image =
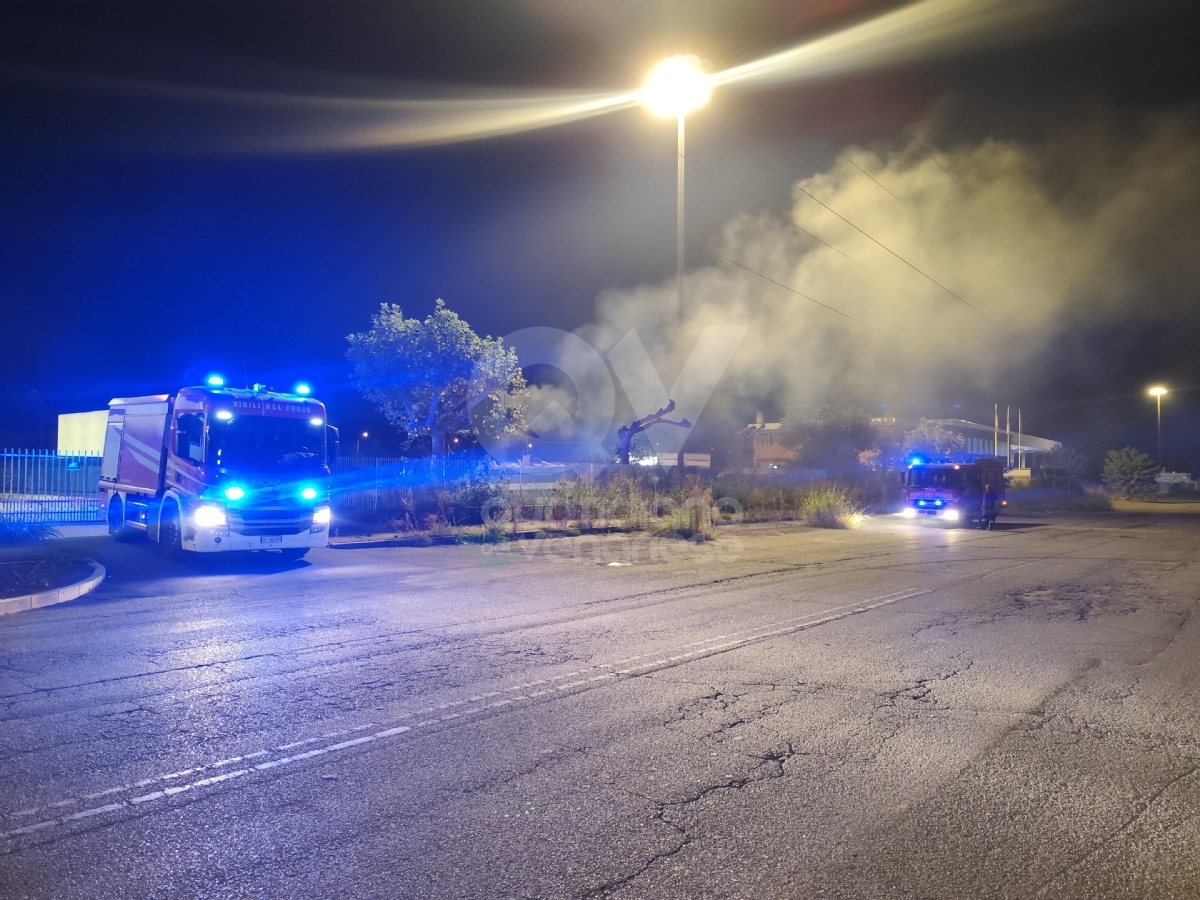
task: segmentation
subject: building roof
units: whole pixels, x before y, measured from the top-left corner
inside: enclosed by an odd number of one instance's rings
[[[1012,449],[1027,452],[1048,452],[1062,447],[1061,442],[1025,434],[1012,433]],[[983,432],[990,436],[995,435],[995,427],[955,418],[947,419],[931,419],[926,421],[948,428],[963,431]],[[1005,430],[1001,428],[1001,434],[1006,434]]]

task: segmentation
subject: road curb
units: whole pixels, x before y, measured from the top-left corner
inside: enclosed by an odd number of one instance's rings
[[[10,598],[0,599],[0,615],[9,614],[53,605],[69,601],[85,595],[95,589],[104,579],[106,575],[105,567],[97,562],[89,560],[93,572],[88,577],[76,583],[57,589]]]

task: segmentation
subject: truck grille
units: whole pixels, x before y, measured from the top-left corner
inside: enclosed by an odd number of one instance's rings
[[[300,508],[246,508],[227,509],[228,526],[232,532],[248,536],[269,535],[293,535],[308,531],[312,524],[312,510]]]

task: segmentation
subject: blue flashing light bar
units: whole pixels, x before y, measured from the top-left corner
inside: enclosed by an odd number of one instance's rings
[[[224,494],[227,500],[236,501],[243,499],[246,494],[244,488],[234,485],[225,489]]]
[[[294,389],[294,391],[297,395],[306,396],[312,394],[312,389],[310,385],[302,382],[297,384]]]
[[[305,486],[300,493],[301,497],[305,500],[315,500],[318,495],[318,491],[313,486]]]
[[[206,384],[211,387],[222,387],[225,385],[225,381],[223,377],[216,374],[214,374],[207,377]]]

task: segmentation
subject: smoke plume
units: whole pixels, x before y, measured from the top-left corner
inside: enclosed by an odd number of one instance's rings
[[[926,140],[847,148],[830,169],[795,184],[789,216],[748,212],[733,217],[710,243],[713,265],[687,273],[682,315],[673,282],[607,291],[597,300],[597,322],[583,333],[597,348],[609,348],[635,328],[669,386],[707,325],[744,325],[750,327],[722,383],[725,390],[746,397],[776,397],[778,404],[840,402],[877,408],[881,402],[919,414],[935,404],[989,399],[999,387],[1036,384],[1050,372],[1101,373],[1112,363],[1109,347],[1092,343],[1085,349],[1073,337],[1129,322],[1136,328],[1194,309],[1200,257],[1194,250],[1200,233],[1200,137],[1192,124],[1176,118],[1130,128],[1097,127],[1074,137],[1024,144],[990,139],[930,154]]]

